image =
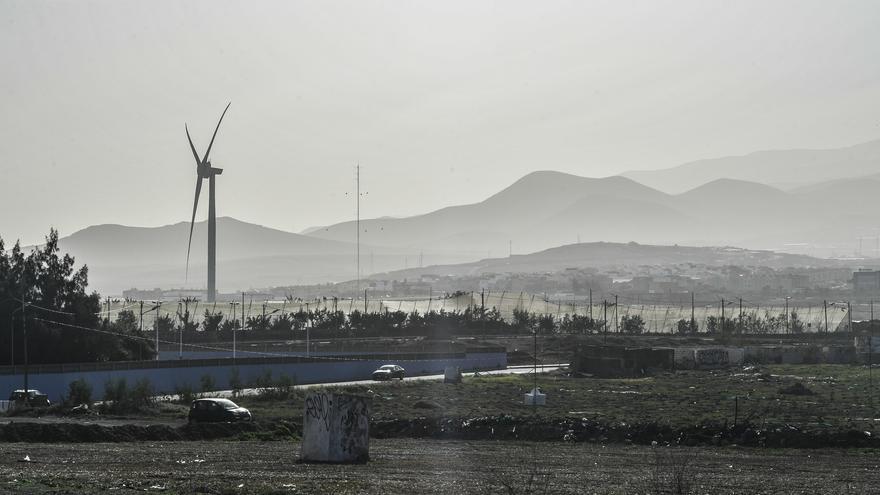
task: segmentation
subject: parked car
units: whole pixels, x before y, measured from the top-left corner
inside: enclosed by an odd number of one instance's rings
[[[252,416],[248,409],[239,406],[230,400],[222,398],[204,398],[193,401],[189,410],[188,419],[190,423],[199,422],[221,422],[252,421]]]
[[[371,374],[374,380],[389,380],[396,378],[403,380],[405,373],[405,369],[398,365],[388,364],[382,366]]]
[[[47,395],[42,393],[38,390],[29,388],[26,393],[24,389],[14,390],[10,395],[9,400],[17,404],[26,404],[35,407],[47,407],[51,404]]]

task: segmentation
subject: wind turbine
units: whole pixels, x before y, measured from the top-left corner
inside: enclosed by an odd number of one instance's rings
[[[215,302],[216,290],[216,222],[215,197],[215,176],[222,174],[223,169],[212,167],[208,158],[222,120],[231,103],[231,101],[224,110],[217,125],[204,157],[200,159],[192,141],[186,123],[185,128],[190,147],[197,164],[197,179],[188,245],[186,267],[186,275],[188,280],[188,264],[190,255],[195,216],[197,210],[200,192],[203,178],[209,180],[208,241],[207,302]]]

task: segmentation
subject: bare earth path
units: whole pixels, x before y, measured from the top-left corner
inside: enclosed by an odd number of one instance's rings
[[[395,439],[370,441],[373,461],[366,465],[337,466],[296,464],[299,444],[284,442],[201,442],[90,444],[0,444],[0,493],[227,493],[231,494],[264,493],[574,493],[625,494],[646,493],[656,457],[651,447],[561,443],[467,442]],[[725,448],[691,448],[684,451],[693,461],[686,474],[693,480],[696,494],[734,493],[803,494],[830,493],[880,493],[880,454],[864,450],[769,450],[729,447]],[[534,491],[521,490],[531,479]],[[20,462],[27,454],[32,462]],[[669,459],[668,451],[660,458]]]

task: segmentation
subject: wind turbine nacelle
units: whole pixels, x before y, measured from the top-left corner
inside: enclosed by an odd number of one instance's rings
[[[223,169],[219,168],[212,167],[210,163],[206,165],[199,165],[198,170],[198,178],[209,178],[214,175],[218,175],[222,174]]]

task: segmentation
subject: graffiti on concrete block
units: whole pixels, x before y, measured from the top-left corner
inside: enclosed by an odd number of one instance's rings
[[[367,402],[364,398],[344,395],[337,395],[336,399],[338,403],[339,411],[342,412],[341,423],[341,443],[342,449],[346,454],[353,455],[357,455],[365,450],[365,441],[367,441],[369,434],[369,410]]]
[[[695,351],[695,361],[698,366],[717,366],[729,364],[729,356],[726,349],[718,348],[712,348],[708,349],[699,349]]]
[[[330,410],[332,403],[326,393],[319,393],[308,396],[306,400],[306,415],[322,422],[326,430],[330,430]]]

